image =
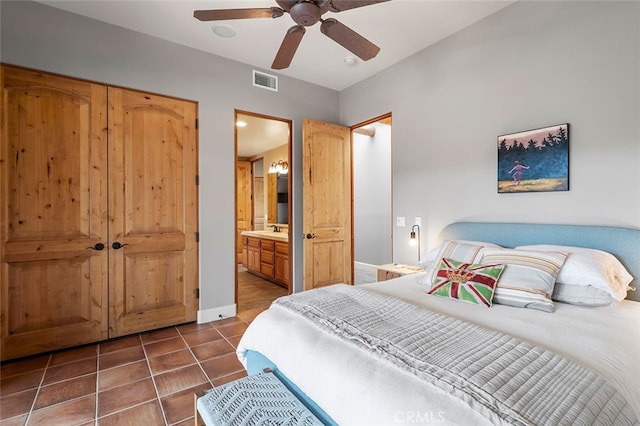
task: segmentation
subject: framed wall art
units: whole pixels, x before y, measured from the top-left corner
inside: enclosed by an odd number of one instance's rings
[[[569,191],[569,125],[565,123],[557,125],[498,136],[498,193],[532,192]]]

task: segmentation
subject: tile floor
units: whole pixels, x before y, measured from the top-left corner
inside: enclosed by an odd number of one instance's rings
[[[103,342],[4,363],[0,367],[0,426],[29,425],[106,425],[154,426],[159,425],[192,425],[194,421],[193,396],[195,392],[207,389],[247,376],[235,353],[239,340],[249,324],[262,309],[243,312],[236,317],[204,324],[191,323],[138,334]]]

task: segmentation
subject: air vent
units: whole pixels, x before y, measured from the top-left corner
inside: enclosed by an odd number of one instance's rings
[[[278,77],[268,74],[254,70],[253,71],[253,86],[262,88],[274,91],[278,91]]]

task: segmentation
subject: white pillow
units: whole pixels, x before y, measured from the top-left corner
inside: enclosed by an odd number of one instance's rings
[[[419,264],[421,266],[426,270],[427,268],[432,267],[434,262],[439,258],[438,255],[443,248],[444,244],[449,242],[453,242],[486,247],[493,247],[498,248],[502,246],[491,243],[477,241],[467,240],[444,240],[441,244],[434,248],[430,250],[420,259]]]
[[[462,240],[445,240],[441,245],[432,250],[424,257],[429,260],[419,263],[425,270],[426,274],[421,277],[420,283],[429,289],[431,289],[434,277],[435,270],[439,267],[440,263],[443,258],[452,259],[459,262],[468,263],[474,263],[480,252],[484,248],[486,243]],[[493,244],[490,246],[499,247]]]
[[[600,250],[580,247],[553,245],[530,245],[518,247],[519,249],[545,251],[565,251],[569,254],[557,277],[558,283],[576,286],[591,286],[608,293],[617,301],[623,300],[626,296],[630,282],[634,279],[615,256],[610,253]]]
[[[604,291],[592,286],[570,285],[556,282],[553,293],[552,298],[554,301],[576,305],[588,307],[608,306],[616,302],[609,292]]]
[[[552,296],[557,276],[566,258],[566,253],[557,251],[541,251],[499,248],[486,248],[482,250],[480,263],[485,265],[492,264],[505,264],[506,266],[498,282],[494,297],[495,303],[518,307],[541,310],[547,312],[553,312],[554,308]]]

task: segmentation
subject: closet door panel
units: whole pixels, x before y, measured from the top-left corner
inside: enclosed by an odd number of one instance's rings
[[[110,337],[196,320],[197,311],[197,188],[196,184],[197,162],[196,107],[195,103],[123,89],[109,88],[111,146],[109,167],[110,183],[109,201],[110,211]],[[114,243],[122,244],[122,248],[114,247]]]
[[[107,251],[90,249],[99,243],[107,243],[107,204],[106,175],[107,171],[106,100],[107,90],[105,86],[9,67],[2,67],[2,143],[0,153],[0,265],[2,312],[1,320],[2,360],[107,338]]]

